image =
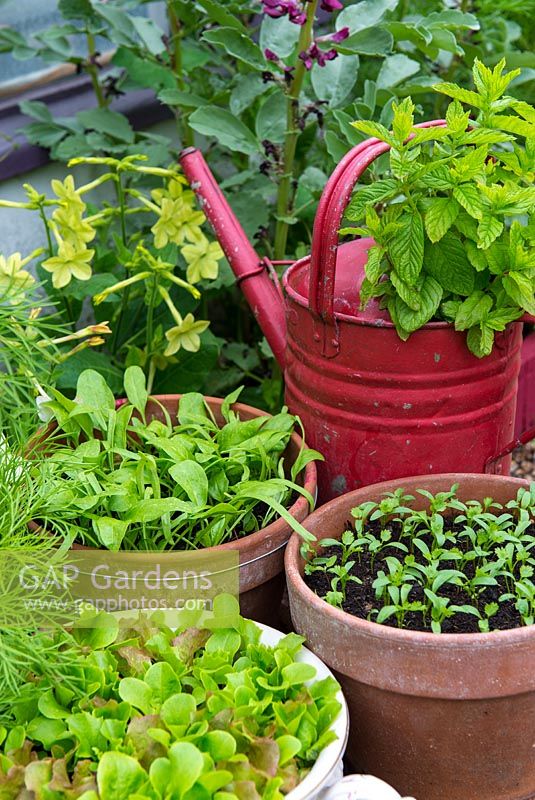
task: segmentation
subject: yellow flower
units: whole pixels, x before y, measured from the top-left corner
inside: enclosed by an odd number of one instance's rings
[[[79,194],[76,190],[74,184],[74,180],[72,175],[67,175],[63,182],[54,178],[51,182],[52,189],[58,198],[61,204],[65,207],[77,207],[82,213],[86,206]]]
[[[203,279],[208,279],[212,280],[217,278],[219,266],[218,261],[222,258],[224,254],[220,246],[217,242],[210,242],[203,236],[201,240],[193,244],[185,245],[181,251],[188,265],[187,270],[187,280],[191,283],[196,283]]]
[[[8,295],[11,302],[17,302],[23,295],[26,290],[35,282],[30,273],[23,269],[21,253],[17,252],[6,258],[0,254],[0,294],[3,296]]]
[[[153,190],[151,193],[152,197],[160,206],[164,198],[169,198],[174,200],[182,197],[185,201],[191,205],[193,205],[194,199],[194,193],[190,190],[184,190],[183,185],[188,183],[184,177],[177,175],[169,181],[166,187]]]
[[[79,250],[87,243],[93,240],[97,232],[90,223],[83,219],[81,214],[76,208],[70,207],[60,207],[54,211],[52,218],[58,227],[62,238],[70,242],[74,245],[79,245]]]
[[[94,254],[94,250],[89,250],[86,248],[77,249],[70,241],[62,240],[59,246],[57,255],[53,257],[48,258],[42,265],[44,269],[52,274],[52,281],[54,288],[59,289],[68,285],[73,277],[79,280],[88,280],[91,276],[92,272],[90,262]]]
[[[163,197],[159,212],[159,218],[151,230],[154,235],[154,243],[156,248],[160,249],[164,247],[170,242],[181,246],[185,241],[196,242],[203,236],[200,227],[206,219],[204,213],[196,210],[181,197],[174,199]]]
[[[168,330],[165,335],[169,343],[164,353],[165,356],[170,356],[175,354],[181,347],[190,352],[195,352],[199,350],[200,346],[200,334],[206,330],[209,325],[209,321],[196,321],[191,313],[188,313],[181,323]]]

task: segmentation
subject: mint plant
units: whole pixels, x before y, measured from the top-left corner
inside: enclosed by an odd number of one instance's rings
[[[380,180],[358,189],[347,211],[347,219],[364,225],[342,228],[342,233],[374,237],[376,244],[369,249],[360,299],[364,307],[375,297],[388,311],[402,340],[430,321],[451,321],[457,331],[467,331],[467,346],[480,358],[491,353],[495,334],[526,313],[535,314],[535,239],[534,230],[535,190],[532,183],[535,170],[535,108],[504,93],[520,70],[504,73],[505,61],[500,61],[492,71],[477,59],[473,66],[474,92],[450,83],[438,83],[433,89],[454,99],[447,108],[445,127],[420,130],[414,128],[415,105],[409,96],[395,105],[391,130],[370,120],[353,122],[355,128],[390,145],[388,174]]]
[[[303,638],[290,633],[272,647],[261,643],[261,631],[253,622],[240,618],[237,600],[224,594],[214,601],[214,613],[198,627],[168,628],[157,616],[123,619],[101,614],[92,628],[89,611],[71,634],[78,646],[71,655],[72,689],[38,671],[28,675],[17,702],[7,709],[0,698],[3,724],[0,728],[0,792],[3,797],[34,796],[91,800],[192,800],[199,797],[218,800],[239,800],[245,793],[258,800],[280,800],[306,776],[321,751],[337,737],[331,728],[340,711],[339,686],[333,678],[317,680],[315,667],[298,660]],[[58,632],[48,637],[62,645]]]
[[[427,507],[417,511],[413,508],[414,498],[400,490],[377,503],[367,502],[353,509],[354,529],[345,530],[340,539],[329,538],[319,541],[320,549],[316,554],[309,543],[305,566],[305,579],[312,588],[330,604],[378,623],[436,632],[484,632],[532,624],[535,617],[535,483],[528,489],[519,489],[517,496],[503,507],[491,500],[461,502],[456,495],[456,484],[450,491],[434,494],[422,489],[417,492],[427,502]],[[381,510],[386,504],[392,515],[385,516]]]
[[[306,539],[312,537],[286,510],[297,493],[304,495],[313,506],[313,498],[296,480],[307,463],[322,456],[314,450],[303,449],[285,475],[284,452],[298,421],[284,409],[279,414],[242,421],[231,407],[241,393],[239,389],[224,399],[222,410],[225,422],[220,429],[201,394],[187,393],[180,398],[176,420],[152,397],[157,413],[148,411],[149,393],[142,368],[133,366],[125,371],[126,402],[118,407],[112,392],[101,374],[89,369],[80,374],[74,401],[52,388],[41,410],[56,422],[41,439],[49,467],[56,479],[57,491],[51,493],[50,505],[69,509],[71,522],[70,541],[113,550],[147,550],[190,549],[214,546],[259,530],[280,516]],[[52,507],[47,518],[53,520]]]

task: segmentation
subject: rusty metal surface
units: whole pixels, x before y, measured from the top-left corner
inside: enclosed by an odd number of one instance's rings
[[[309,648],[337,672],[348,701],[351,718],[349,761],[357,768],[380,776],[403,793],[411,793],[420,800],[528,800],[535,795],[535,626],[483,634],[436,634],[390,628],[349,615],[318,598],[304,583],[299,537],[293,536],[287,548],[285,562],[292,620],[297,631],[306,637]],[[331,501],[312,514],[304,525],[318,537],[339,537],[347,525],[351,508],[366,500],[377,500],[385,492],[403,486],[409,493],[420,487],[433,492],[448,490],[454,482],[460,483],[459,496],[465,500],[491,496],[501,503],[513,498],[525,481],[500,476],[451,474],[416,477],[370,486]]]

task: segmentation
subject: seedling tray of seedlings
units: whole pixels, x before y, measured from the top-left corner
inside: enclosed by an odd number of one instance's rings
[[[438,633],[468,633],[510,629],[533,624],[535,619],[535,483],[528,489],[520,488],[516,498],[503,506],[491,500],[461,502],[456,496],[457,484],[449,491],[433,495],[422,489],[417,492],[428,501],[424,510],[414,509],[415,496],[404,494],[403,488],[388,494],[379,503],[365,502],[352,510],[352,519],[340,539],[323,539],[317,555],[311,554],[306,563],[304,578],[309,588],[332,605],[358,617],[389,626]]]

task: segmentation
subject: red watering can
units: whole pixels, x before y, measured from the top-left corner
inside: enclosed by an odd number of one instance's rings
[[[508,474],[513,447],[535,437],[535,428],[512,441],[522,342],[522,320],[509,325],[505,331],[497,334],[492,354],[479,360],[467,349],[465,333],[456,332],[450,323],[430,322],[404,342],[399,338],[387,312],[374,300],[363,312],[359,307],[359,292],[371,238],[339,244],[338,231],[355,184],[372,161],[390,148],[387,144],[371,138],[349,151],[327,182],[319,203],[313,231],[311,254],[290,265],[283,278],[284,297],[272,262],[256,254],[203,158],[196,148],[187,148],[180,157],[183,170],[196,193],[255,316],[279,363],[284,369],[287,405],[304,423],[308,444],[323,453],[326,462],[318,465],[319,495],[322,501],[364,485],[405,476],[432,473],[493,471]],[[438,119],[420,127],[442,125]]]

